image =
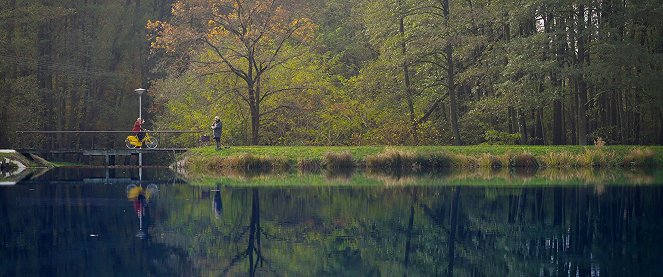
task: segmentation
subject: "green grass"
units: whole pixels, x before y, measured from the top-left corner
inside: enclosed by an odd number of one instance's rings
[[[315,159],[321,160],[327,152],[337,153],[348,151],[354,159],[364,160],[369,155],[373,155],[382,152],[386,146],[363,146],[359,147],[349,146],[234,146],[217,152],[213,146],[208,147],[204,147],[191,149],[188,153],[205,156],[218,156],[222,157],[237,156],[244,154],[250,154],[256,156],[283,157],[292,160]]]
[[[526,146],[490,145],[478,145],[474,146],[234,146],[218,151],[212,146],[196,148],[190,150],[191,153],[206,155],[223,156],[233,156],[245,153],[256,155],[279,156],[289,158],[321,158],[326,152],[338,152],[349,151],[355,159],[364,159],[368,156],[377,154],[389,149],[400,150],[418,153],[443,152],[471,155],[486,153],[496,155],[500,155],[509,152],[517,153],[522,152],[527,152],[537,156],[552,152],[558,152],[581,153],[587,149],[594,149],[597,147],[591,146]],[[647,148],[655,151],[659,162],[663,161],[663,146],[645,146],[616,145],[612,146],[603,146],[604,149],[615,153],[619,155],[624,155],[633,149],[640,148]]]
[[[470,168],[477,167],[488,167],[498,164],[504,167],[583,167],[653,167],[663,165],[663,146],[605,146],[601,147],[589,146],[489,146],[481,145],[479,146],[234,146],[218,151],[211,147],[193,148],[183,156],[188,160],[186,169],[195,171],[213,170],[235,161],[238,157],[248,155],[262,159],[266,162],[273,160],[281,165],[285,162],[292,168],[296,168],[304,161],[322,161],[322,164],[330,164],[330,157],[345,157],[349,154],[357,167],[392,167],[396,165],[402,168],[421,167],[425,170],[440,167]],[[239,167],[232,165],[227,167]]]

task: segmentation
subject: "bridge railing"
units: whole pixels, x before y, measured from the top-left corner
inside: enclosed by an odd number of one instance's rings
[[[120,149],[126,149],[125,141],[126,137],[135,133],[131,131],[47,131],[29,130],[27,131],[17,131],[22,137],[23,135],[21,149],[52,150],[70,151],[93,150]],[[204,131],[200,130],[148,130],[147,132],[158,140],[158,148],[188,148],[200,146]]]

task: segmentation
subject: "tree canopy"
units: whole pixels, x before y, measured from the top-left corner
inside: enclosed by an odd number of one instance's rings
[[[591,144],[599,138],[609,144],[663,144],[663,97],[658,87],[663,81],[663,23],[660,19],[663,9],[656,1],[551,1],[547,0],[527,1],[505,0],[460,1],[438,0],[421,1],[401,0],[378,1],[226,0],[137,1],[53,2],[26,1],[0,3],[1,95],[0,146],[17,146],[21,138],[12,131],[30,129],[128,129],[135,115],[134,87],[147,87],[148,122],[158,129],[207,129],[215,114],[224,120],[224,143],[272,145],[424,145],[504,143],[560,145],[567,144]],[[80,138],[62,136],[52,144],[79,143]],[[35,143],[45,143],[35,135]]]

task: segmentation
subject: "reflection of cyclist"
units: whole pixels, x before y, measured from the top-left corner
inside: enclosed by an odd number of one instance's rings
[[[147,205],[147,202],[144,194],[139,194],[133,202],[133,205],[136,212],[138,216],[140,216],[144,215],[144,209]]]
[[[147,232],[147,222],[144,218],[146,214],[146,209],[148,205],[150,198],[156,196],[159,192],[158,187],[154,184],[149,184],[146,189],[143,189],[142,185],[137,185],[132,184],[127,186],[126,191],[128,200],[132,201],[133,207],[138,217],[139,221],[139,230],[135,237],[142,239],[147,239],[149,236]]]
[[[144,137],[144,133],[142,129],[142,125],[144,122],[145,121],[141,118],[137,118],[132,129],[132,132],[134,132],[134,135],[137,136],[140,141],[142,141]]]

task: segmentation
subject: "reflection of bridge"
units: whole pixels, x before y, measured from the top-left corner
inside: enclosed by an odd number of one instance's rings
[[[40,177],[47,171],[35,174],[29,174],[16,183],[23,185],[35,184],[36,185],[66,185],[91,184],[89,185],[100,184],[108,185],[151,184],[163,185],[174,184],[182,184],[187,182],[182,179],[178,175],[164,167],[154,167],[151,172],[156,172],[153,170],[162,169],[173,174],[165,174],[151,175],[144,181],[143,174],[143,168],[132,169],[129,171],[112,168],[108,168],[100,169],[92,168],[92,171],[86,171],[81,175],[76,173],[64,175],[52,175],[47,178]]]
[[[17,149],[17,151],[23,154],[77,154],[85,156],[104,156],[106,165],[115,165],[115,160],[117,156],[124,156],[139,155],[139,165],[142,165],[142,154],[170,153],[175,154],[188,151],[188,146],[195,146],[200,140],[201,130],[175,131],[170,131],[147,131],[151,135],[157,138],[159,142],[159,147],[152,149],[145,148],[141,149],[129,149],[124,145],[116,146],[117,141],[124,142],[124,136],[135,133],[131,131],[17,131],[17,133],[28,135],[34,134],[43,135],[48,135],[49,140],[45,142],[40,140],[41,144],[51,145],[50,149],[27,148],[23,149]],[[57,136],[56,140],[67,141],[60,136],[65,136],[74,135],[76,143],[70,144],[75,147],[56,147],[53,136]],[[168,136],[184,136],[191,135],[189,142],[184,144],[180,141],[178,146],[174,140],[167,140]],[[114,141],[111,146],[98,142],[101,140],[109,140]],[[95,146],[95,136],[104,135],[101,139],[97,138],[97,143]],[[84,140],[88,140],[89,146],[85,146]],[[82,139],[83,135],[87,137]]]
[[[110,184],[117,185],[125,185],[132,184],[147,183],[161,185],[181,184],[185,184],[187,182],[179,179],[169,180],[157,180],[141,181],[137,179],[127,178],[86,178],[81,180],[22,180],[17,183],[23,185],[35,184],[36,185],[63,185],[96,184],[102,184],[106,185]]]

